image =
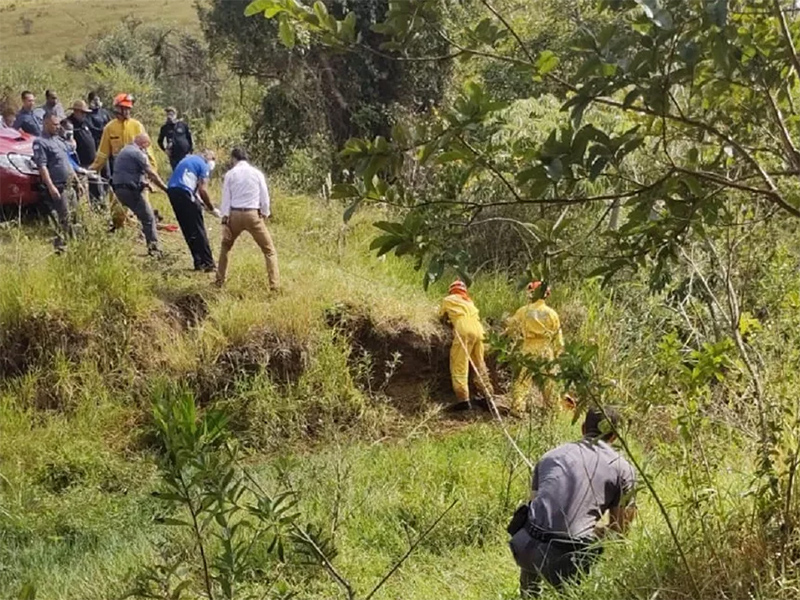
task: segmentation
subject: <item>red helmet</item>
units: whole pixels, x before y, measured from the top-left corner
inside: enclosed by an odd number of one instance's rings
[[[467,292],[467,286],[462,280],[457,280],[450,284],[449,291],[450,293],[459,292],[457,291],[463,292]]]
[[[120,93],[114,98],[113,105],[116,107],[133,108],[134,99],[133,95],[125,93]]]

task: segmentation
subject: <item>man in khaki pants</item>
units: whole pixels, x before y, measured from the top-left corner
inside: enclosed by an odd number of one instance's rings
[[[251,235],[263,252],[266,260],[270,289],[275,292],[279,287],[279,273],[276,249],[264,221],[270,216],[270,200],[265,176],[261,171],[249,164],[246,151],[241,148],[234,148],[230,154],[234,165],[225,175],[222,194],[221,211],[223,227],[221,249],[218,265],[216,282],[218,286],[224,285],[228,263],[228,254],[241,233],[247,231]]]

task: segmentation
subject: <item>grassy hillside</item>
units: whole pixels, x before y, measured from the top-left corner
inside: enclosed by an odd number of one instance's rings
[[[63,57],[67,51],[80,51],[93,36],[108,32],[127,17],[137,19],[143,22],[198,29],[197,18],[193,0],[0,0],[0,53],[3,57],[3,62],[18,61],[40,61]]]
[[[372,588],[415,538],[454,500],[458,503],[375,598],[405,600],[515,598],[517,574],[506,545],[505,524],[515,505],[526,495],[528,472],[497,426],[484,418],[468,423],[441,415],[439,402],[451,399],[434,385],[401,395],[383,381],[387,371],[424,380],[431,372],[407,372],[387,355],[364,353],[343,330],[330,329],[331,311],[364,316],[373,338],[406,352],[408,336],[436,345],[435,305],[442,287],[424,293],[410,263],[391,257],[378,261],[367,250],[374,215],[362,213],[345,229],[337,206],[277,192],[273,228],[286,289],[279,297],[268,294],[260,252],[245,235],[233,251],[229,286],[222,292],[211,287],[211,276],[193,273],[180,234],[161,233],[168,256],[163,262],[147,258],[135,224],[115,235],[105,234],[102,219],[85,214],[86,233],[61,257],[53,255],[45,225],[5,223],[0,233],[0,401],[0,590],[17,590],[32,582],[41,600],[115,598],[130,588],[147,567],[196,552],[186,534],[161,524],[167,507],[150,494],[159,487],[150,406],[172,384],[189,388],[202,407],[223,407],[231,417],[230,430],[246,450],[248,466],[267,490],[296,489],[304,518],[332,532],[337,554],[335,565],[362,595]],[[659,590],[688,586],[657,504],[643,489],[640,518],[629,541],[611,545],[607,557],[585,585],[572,591],[575,600],[649,597],[657,577]],[[671,434],[658,423],[636,418],[637,456],[657,479],[656,488],[686,542],[695,538],[701,524],[684,502],[686,466],[666,442]],[[569,337],[607,339],[612,353],[610,305],[589,286],[582,290],[561,290],[553,303],[562,311]],[[278,573],[307,599],[338,598],[338,585],[317,568],[308,568],[290,551],[286,564],[264,554],[258,567],[265,572],[247,585],[262,594],[267,575]],[[740,515],[749,461],[731,448],[712,445],[703,450],[720,469],[712,478],[718,510]],[[567,414],[509,423],[511,433],[531,457],[580,433]],[[697,560],[747,560],[758,566],[763,541],[715,527],[715,535],[737,537],[721,547],[688,546]],[[482,278],[472,289],[486,316],[496,321],[521,299],[499,278]],[[172,217],[162,194],[152,198],[168,222]],[[218,250],[219,224],[209,220],[214,250]],[[713,598],[719,583],[712,578],[702,584]],[[747,584],[756,599],[771,596]],[[660,598],[685,598],[663,591]]]

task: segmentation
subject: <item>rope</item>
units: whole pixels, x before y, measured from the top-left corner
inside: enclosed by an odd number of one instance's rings
[[[454,328],[453,329],[455,337],[461,345],[469,362],[476,374],[482,388],[487,397],[491,412],[512,448],[524,462],[532,472],[535,466],[524,453],[508,430],[496,404],[494,391],[491,382],[486,382],[484,378],[485,368],[485,364],[482,369],[476,365],[467,349],[463,339]]]

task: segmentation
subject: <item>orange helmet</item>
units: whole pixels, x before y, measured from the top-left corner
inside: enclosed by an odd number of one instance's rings
[[[528,294],[532,294],[538,290],[543,286],[546,286],[542,297],[547,297],[550,293],[550,286],[546,283],[538,280],[528,283],[526,290]]]
[[[449,291],[450,293],[459,292],[467,292],[467,286],[462,280],[457,280],[450,284]]]
[[[131,94],[124,93],[120,93],[114,98],[113,105],[116,107],[129,108],[133,108],[134,98]]]

